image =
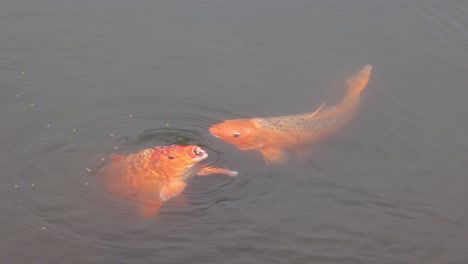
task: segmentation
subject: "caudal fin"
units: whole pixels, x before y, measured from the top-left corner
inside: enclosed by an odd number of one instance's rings
[[[359,93],[365,88],[368,82],[371,73],[372,67],[371,65],[368,65],[363,68],[355,75],[347,79],[346,80],[347,84],[349,88],[348,95]]]

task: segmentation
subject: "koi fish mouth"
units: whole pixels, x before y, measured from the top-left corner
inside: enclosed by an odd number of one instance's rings
[[[210,126],[209,131],[214,137],[219,138],[220,138],[219,133],[220,135],[220,129],[215,125],[211,127]]]
[[[192,152],[193,156],[192,160],[196,162],[200,161],[208,157],[208,155],[206,151],[201,148],[197,146],[197,147],[192,148]]]

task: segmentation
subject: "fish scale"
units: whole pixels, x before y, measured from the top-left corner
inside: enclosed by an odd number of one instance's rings
[[[348,111],[333,114],[335,109],[333,107],[325,110],[318,116],[313,118],[307,118],[307,115],[300,115],[284,116],[265,118],[258,119],[258,125],[261,129],[272,130],[284,133],[314,133],[325,130],[335,128],[339,124],[345,125],[349,121],[351,120],[357,109],[351,109]]]
[[[112,195],[139,203],[139,214],[145,218],[150,218],[156,216],[161,205],[165,201],[180,194],[184,189],[191,178],[196,175],[225,174],[232,176],[236,176],[237,172],[217,167],[198,164],[201,160],[203,160],[209,155],[198,146],[192,145],[187,146],[177,145],[172,145],[145,149],[137,153],[131,154],[127,156],[117,155],[111,155],[110,162],[98,171],[97,176],[104,181],[106,190]]]
[[[284,163],[286,159],[284,149],[296,149],[296,155],[300,156],[307,151],[308,145],[333,134],[341,129],[355,117],[360,103],[360,93],[366,86],[370,76],[372,68],[370,64],[363,68],[355,75],[347,79],[348,91],[346,95],[342,101],[335,105],[330,107],[324,107],[325,103],[312,113],[262,118],[225,120],[224,122],[211,126],[209,130],[211,134],[232,144],[243,150],[258,150],[269,164],[273,164]]]

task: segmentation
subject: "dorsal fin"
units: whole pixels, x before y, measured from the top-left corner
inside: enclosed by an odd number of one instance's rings
[[[305,118],[312,118],[317,115],[320,111],[325,106],[326,102],[323,102],[321,106],[315,111],[312,113],[307,115]]]

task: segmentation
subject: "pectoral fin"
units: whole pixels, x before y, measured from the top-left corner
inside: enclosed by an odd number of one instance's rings
[[[307,120],[309,118],[313,118],[315,116],[321,111],[324,106],[325,106],[326,102],[323,102],[322,104],[317,110],[310,114],[306,116]]]
[[[161,200],[157,197],[151,197],[153,198],[146,199],[141,201],[139,206],[138,209],[138,213],[141,217],[145,219],[149,219],[154,217],[158,215],[158,212],[161,206]]]
[[[223,168],[211,166],[204,165],[200,165],[200,166],[198,169],[197,174],[198,176],[202,176],[214,174],[224,174],[235,177],[238,173],[237,171],[233,171]]]
[[[271,165],[282,164],[286,163],[287,157],[283,150],[279,148],[262,148],[258,150],[262,153],[266,162]]]
[[[187,185],[185,182],[177,181],[173,182],[170,182],[166,185],[161,188],[160,194],[160,198],[162,202],[166,201],[172,197],[177,196],[184,190]]]

